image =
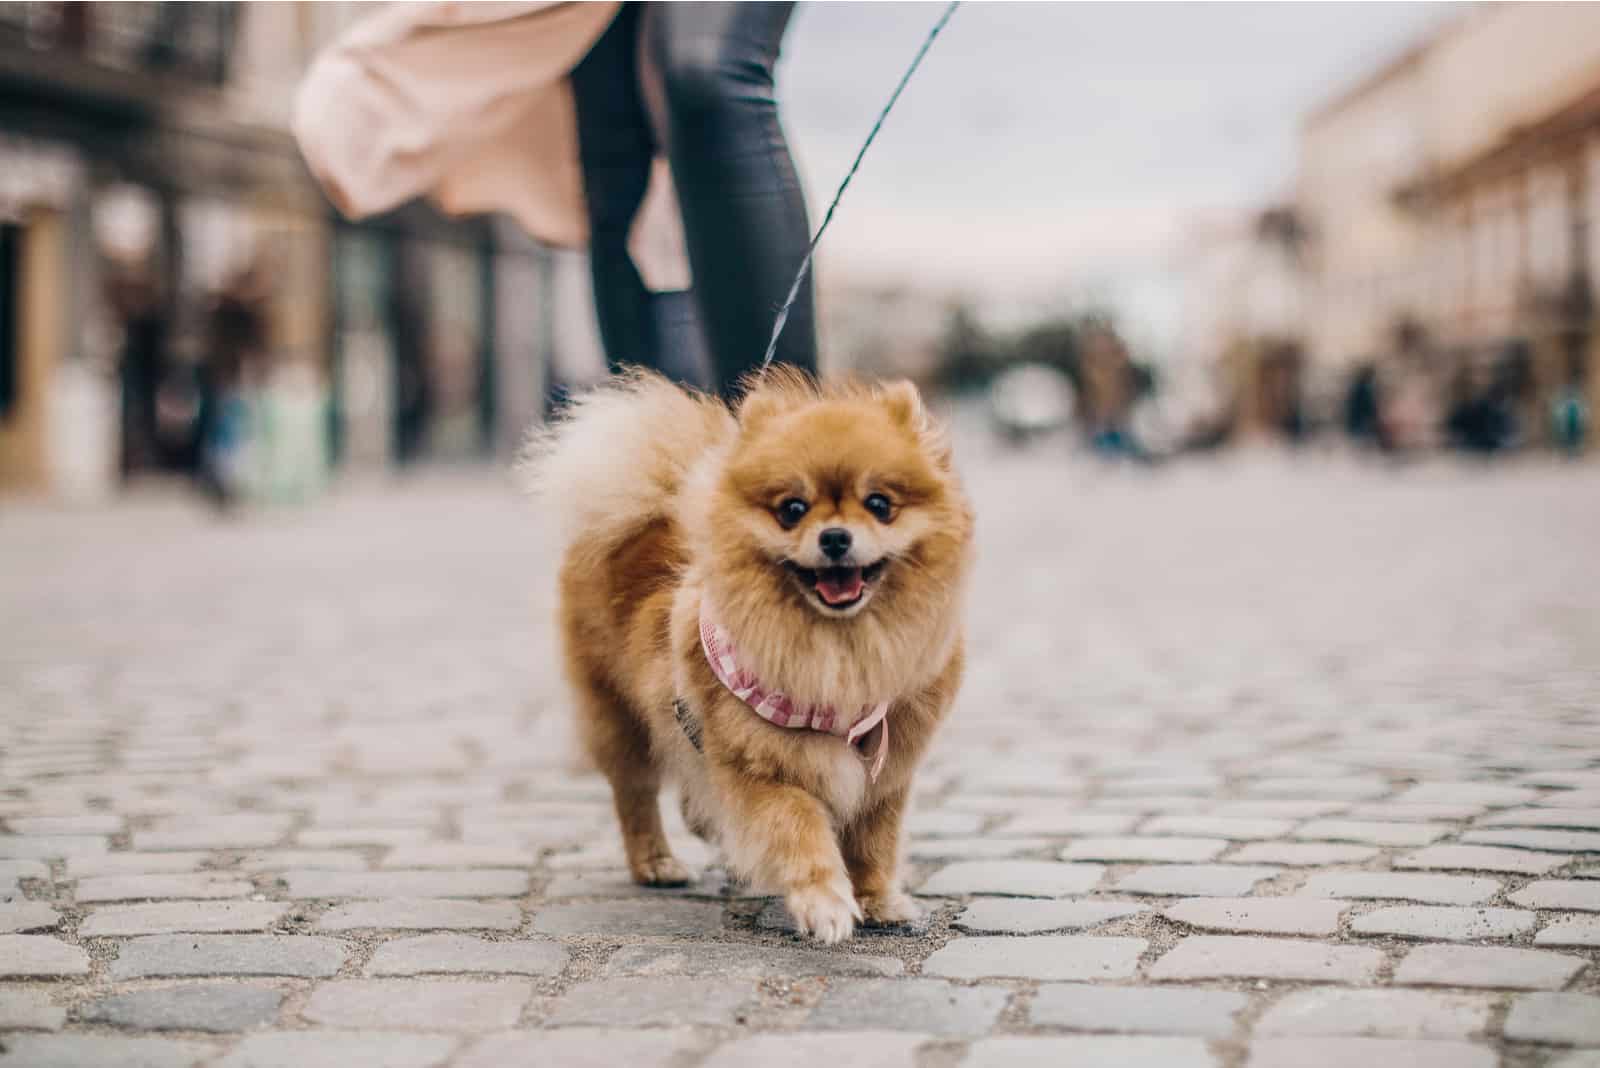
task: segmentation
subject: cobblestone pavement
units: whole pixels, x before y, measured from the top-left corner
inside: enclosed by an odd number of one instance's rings
[[[971,452],[984,556],[971,615],[972,669],[955,719],[923,775],[910,834],[911,878],[931,912],[927,926],[818,950],[789,934],[780,906],[740,896],[712,869],[690,890],[646,892],[626,884],[603,785],[575,765],[547,631],[549,557],[526,505],[488,476],[428,477],[396,489],[351,489],[320,509],[219,523],[183,502],[144,499],[103,512],[10,509],[0,529],[0,1066],[601,1066],[1102,1066],[1597,1068],[1600,1042],[1600,468],[1364,468],[1336,459],[1248,455],[1151,472],[1095,470]]]

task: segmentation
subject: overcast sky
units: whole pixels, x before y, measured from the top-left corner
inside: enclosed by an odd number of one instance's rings
[[[1112,288],[1156,317],[1171,314],[1170,267],[1185,227],[1208,214],[1287,193],[1292,184],[1298,122],[1317,102],[1406,47],[1459,8],[1446,4],[1088,4],[967,2],[957,11],[880,135],[825,238],[824,269],[872,279],[904,277],[924,284],[969,286],[1031,298],[1068,287]],[[940,3],[801,3],[790,28],[779,76],[784,118],[806,182],[815,222],[885,98],[943,7]]]

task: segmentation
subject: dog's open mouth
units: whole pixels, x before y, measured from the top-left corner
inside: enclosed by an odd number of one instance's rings
[[[828,608],[838,610],[847,609],[859,603],[866,595],[870,586],[882,575],[887,563],[886,557],[867,567],[826,567],[818,569],[805,568],[791,562],[785,562],[788,570]]]

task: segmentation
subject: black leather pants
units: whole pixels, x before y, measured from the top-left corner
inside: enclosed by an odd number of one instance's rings
[[[778,119],[773,70],[793,6],[789,3],[684,3],[626,3],[607,32],[574,71],[580,149],[591,232],[591,261],[596,307],[608,363],[653,366],[689,383],[731,393],[740,376],[760,365],[774,320],[808,246],[809,226],[800,184]],[[659,153],[669,159],[680,206],[693,281],[690,296],[648,292],[627,250],[628,233],[644,196],[652,158]],[[774,359],[815,371],[817,353],[809,278],[785,329]]]

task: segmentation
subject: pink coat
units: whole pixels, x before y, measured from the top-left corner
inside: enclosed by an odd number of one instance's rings
[[[313,62],[298,92],[291,126],[311,170],[337,208],[351,219],[388,211],[417,196],[427,196],[448,214],[503,212],[535,237],[550,244],[577,247],[587,242],[587,230],[570,73],[609,26],[621,4],[614,2],[449,2],[390,4],[354,25]],[[687,285],[679,226],[664,162],[658,160],[650,194],[632,238],[647,283],[661,289]]]

